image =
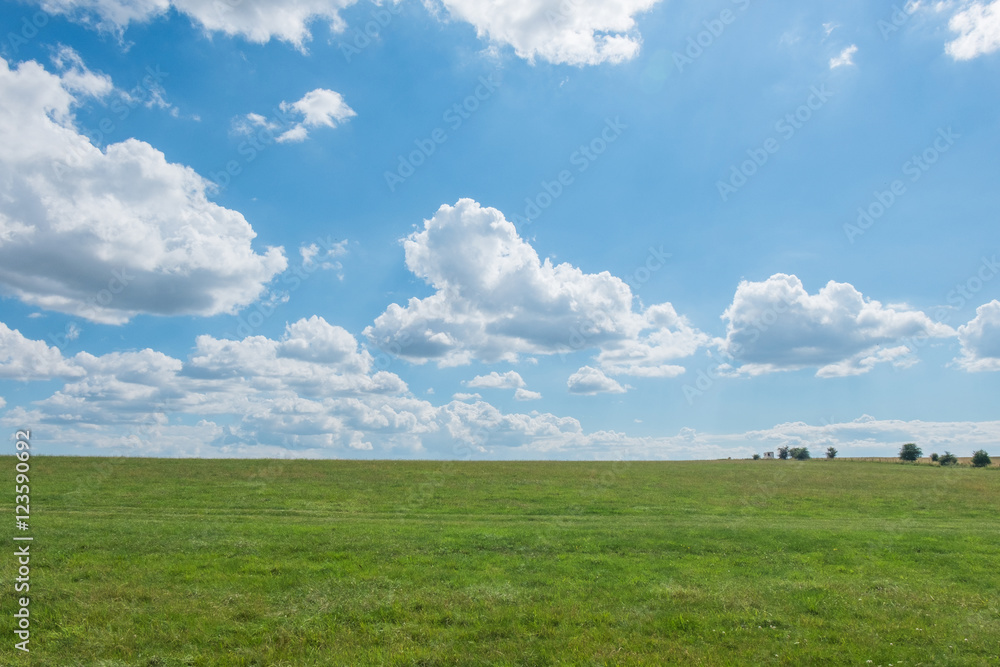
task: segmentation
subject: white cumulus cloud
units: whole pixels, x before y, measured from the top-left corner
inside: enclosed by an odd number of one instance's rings
[[[694,328],[667,303],[654,305],[641,312],[633,309],[633,293],[623,280],[606,272],[590,275],[567,263],[553,264],[548,258],[543,261],[499,210],[482,206],[471,199],[461,199],[455,206],[443,205],[421,230],[409,235],[404,244],[407,267],[436,290],[429,298],[410,298],[406,305],[392,304],[364,332],[370,342],[384,350],[419,364],[432,359],[442,366],[457,366],[477,360],[489,363],[518,361],[523,355],[551,355],[589,349],[598,350],[597,364],[608,373],[644,376],[671,376],[684,370],[669,362],[689,356],[711,339]]]
[[[949,21],[950,30],[960,35],[946,45],[946,52],[956,60],[968,60],[997,51],[1000,47],[1000,0],[989,3],[974,2],[955,14]]]
[[[347,119],[356,115],[355,111],[348,106],[341,95],[333,90],[319,88],[308,92],[299,101],[292,103],[282,102],[280,106],[284,110],[294,110],[304,116],[303,125],[308,128],[312,128],[325,126],[333,128]]]
[[[925,313],[902,306],[888,307],[877,301],[866,298],[850,284],[831,281],[814,295],[809,294],[795,275],[776,274],[762,282],[741,281],[731,304],[722,316],[727,322],[727,334],[721,348],[739,364],[737,372],[752,375],[778,371],[817,367],[817,377],[830,377],[862,374],[881,362],[904,366],[914,363],[906,341],[914,337],[946,338],[956,335],[951,328],[933,321]]]
[[[85,371],[78,366],[67,361],[58,348],[48,346],[45,342],[26,338],[17,330],[12,330],[4,323],[0,321],[0,378],[19,380],[40,380],[61,377],[71,377],[83,375]]]
[[[626,389],[618,382],[604,374],[601,370],[588,366],[584,366],[574,373],[568,378],[567,385],[569,392],[576,394],[593,395],[601,393],[625,393]]]
[[[355,4],[356,0],[245,0],[238,1],[176,0],[43,0],[40,4],[47,12],[65,14],[74,20],[108,30],[120,32],[131,23],[142,23],[165,15],[171,8],[187,16],[206,31],[242,37],[254,43],[266,43],[273,38],[289,43],[302,50],[311,38],[310,23],[317,20],[324,20],[334,32],[340,32],[346,26],[339,14],[342,10]]]
[[[515,400],[522,401],[537,400],[542,398],[542,394],[538,392],[533,391],[522,388],[517,388],[514,394]]]
[[[961,345],[962,356],[957,360],[959,366],[971,372],[990,371],[1000,371],[1000,301],[994,300],[977,308],[976,315],[970,322],[958,328],[958,334]]]
[[[208,182],[188,167],[167,162],[162,152],[134,138],[99,149],[77,130],[72,111],[86,97],[107,94],[111,84],[103,76],[89,73],[74,52],[62,50],[56,57],[64,73],[54,75],[32,60],[12,68],[0,57],[0,143],[5,148],[0,154],[0,290],[29,304],[105,323],[123,323],[138,313],[211,315],[229,313],[257,299],[267,283],[287,266],[282,248],[270,248],[258,255],[250,245],[256,234],[241,214],[207,200]]]
[[[315,316],[290,323],[278,339],[252,335],[237,341],[200,335],[186,361],[149,349],[96,356],[84,351],[66,360],[59,351],[0,324],[0,377],[22,380],[64,379],[66,383],[48,398],[7,408],[0,424],[39,424],[56,442],[94,454],[121,451],[143,455],[328,457],[376,450],[383,455],[414,456],[429,451],[458,458],[565,439],[581,432],[578,420],[546,414],[503,413],[475,395],[458,395],[448,404],[437,406],[413,396],[398,375],[376,369],[372,358],[346,330]],[[534,400],[539,395],[525,390],[514,397],[518,400]]]
[[[504,413],[475,394],[456,394],[451,402],[437,407],[413,396],[399,378],[383,371],[375,372],[370,358],[344,330],[316,316],[292,323],[278,340],[258,336],[230,342],[202,336],[186,361],[149,349],[96,356],[83,351],[67,361],[58,351],[0,324],[0,377],[40,381],[62,378],[66,383],[47,398],[13,406],[0,397],[0,426],[12,429],[31,423],[47,446],[65,453],[206,457],[301,458],[362,457],[528,459],[578,458],[611,460],[694,459],[746,456],[782,445],[810,447],[816,455],[830,445],[842,450],[840,455],[893,456],[902,442],[919,442],[927,451],[990,448],[1000,439],[1000,422],[935,422],[879,420],[866,415],[851,422],[814,425],[797,422],[749,432],[705,433],[684,427],[675,436],[633,437],[617,431],[584,432],[578,420],[546,413]],[[588,366],[574,374],[574,384],[586,393],[616,391],[614,381]],[[535,392],[523,391],[516,400],[534,400]]]
[[[511,46],[517,55],[530,61],[539,58],[550,62],[574,65],[592,65],[604,62],[618,63],[632,58],[639,52],[641,41],[636,25],[635,17],[656,5],[659,0],[618,0],[614,2],[599,0],[440,0],[452,16],[472,24],[480,37],[490,40],[494,44]]]
[[[522,388],[526,386],[520,374],[514,371],[509,371],[502,374],[494,371],[487,375],[477,376],[471,380],[464,382],[465,386],[477,388],[500,388],[507,389]]]
[[[451,17],[473,25],[478,36],[496,46],[511,46],[518,56],[532,61],[538,58],[554,63],[590,65],[606,62],[616,63],[632,58],[639,52],[641,41],[635,18],[658,4],[659,0],[619,0],[612,2],[597,0],[426,0],[425,5],[440,15],[442,6]],[[315,21],[325,22],[333,32],[341,32],[346,26],[340,12],[355,4],[357,0],[244,0],[237,2],[198,0],[43,0],[39,3],[46,11],[64,14],[79,22],[120,33],[131,23],[141,23],[166,15],[171,8],[188,17],[207,32],[219,32],[258,43],[279,39],[304,52],[312,36],[310,24]]]

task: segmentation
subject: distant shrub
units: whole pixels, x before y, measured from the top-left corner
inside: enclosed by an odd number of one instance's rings
[[[991,460],[988,454],[985,450],[981,449],[973,453],[972,462],[973,467],[985,467],[991,465]]]
[[[752,460],[760,460],[761,458],[760,454],[758,454],[754,453],[752,458],[754,459]]]
[[[805,460],[810,459],[810,454],[807,448],[801,448],[797,447],[792,449],[788,452],[790,457],[796,460]]]
[[[947,451],[937,459],[941,466],[953,466],[958,464],[958,459],[954,455]]]
[[[904,461],[908,461],[912,462],[918,460],[922,455],[922,450],[914,443],[905,443],[902,447],[899,453],[899,458]]]
[[[932,453],[930,456],[931,461],[934,462],[938,462],[939,460],[939,455],[936,453]]]
[[[826,451],[826,459],[833,459],[837,456],[838,450],[831,446]]]
[[[789,446],[777,447],[778,458],[782,460],[788,459],[789,455]]]

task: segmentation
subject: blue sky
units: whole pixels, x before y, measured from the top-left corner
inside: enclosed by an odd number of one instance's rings
[[[997,180],[1000,2],[767,4],[748,0],[701,3],[576,0],[433,0],[375,4],[350,0],[200,3],[187,0],[53,0],[0,5],[0,402],[0,422],[11,431],[27,427],[46,453],[102,455],[536,459],[679,459],[747,456],[788,444],[850,455],[893,455],[903,441],[962,454],[1000,444],[996,399],[1000,367],[1000,282]]]

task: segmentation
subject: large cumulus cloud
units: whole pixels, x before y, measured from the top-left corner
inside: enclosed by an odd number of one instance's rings
[[[727,323],[727,333],[722,345],[723,351],[735,359],[738,372],[753,375],[777,371],[817,368],[816,376],[823,377],[855,375],[867,372],[880,363],[907,365],[913,363],[909,341],[917,337],[946,338],[956,335],[950,327],[936,322],[922,312],[903,306],[889,306],[865,297],[850,284],[830,281],[815,294],[808,294],[798,276],[776,274],[761,282],[742,281],[738,287],[733,301],[722,316]]]
[[[453,206],[443,205],[420,231],[414,232],[404,242],[407,267],[436,291],[430,297],[409,299],[406,305],[392,304],[364,332],[371,343],[414,362],[434,361],[443,367],[473,362],[515,362],[526,355],[551,355],[583,350],[596,350],[598,364],[607,373],[664,377],[684,372],[672,361],[689,356],[711,340],[674,311],[669,302],[638,310],[628,284],[607,272],[589,274],[567,263],[555,264],[539,256],[497,209],[485,207],[470,199],[462,199]]]
[[[232,312],[258,298],[268,281],[287,267],[282,248],[268,248],[260,255],[250,245],[256,234],[241,213],[220,206],[207,199],[208,182],[188,167],[168,162],[162,153],[145,142],[131,139],[99,149],[74,126],[73,109],[85,99],[112,94],[111,80],[88,71],[78,57],[64,49],[56,63],[64,71],[54,75],[32,60],[13,67],[0,57],[0,187],[0,290],[32,305],[106,323],[124,323],[138,313],[211,315]]]

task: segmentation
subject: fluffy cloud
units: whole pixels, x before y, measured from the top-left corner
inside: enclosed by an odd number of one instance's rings
[[[626,389],[621,384],[605,375],[601,370],[585,365],[568,378],[567,385],[569,392],[576,394],[593,395],[601,393],[625,393]]]
[[[520,375],[514,371],[508,371],[501,375],[498,372],[494,371],[488,375],[482,376],[477,376],[471,380],[464,382],[466,386],[477,388],[494,388],[511,389],[522,388],[526,386],[524,381]]]
[[[614,375],[626,375],[638,377],[674,377],[685,372],[685,368],[669,362],[694,354],[697,349],[710,343],[710,338],[693,327],[686,318],[678,315],[671,304],[665,303],[652,306],[642,313],[642,333],[635,337],[609,341],[603,345],[596,361],[603,370]]]
[[[375,451],[384,455],[416,455],[429,450],[458,457],[487,453],[492,448],[517,448],[552,439],[561,440],[581,431],[577,420],[545,414],[505,414],[473,395],[457,395],[452,402],[438,407],[412,396],[402,380],[390,372],[375,370],[371,355],[347,331],[316,316],[289,324],[280,339],[252,335],[241,340],[222,340],[207,336],[198,337],[191,355],[184,361],[150,349],[94,356],[83,351],[69,360],[42,342],[30,340],[0,323],[0,378],[27,380],[67,379],[61,389],[32,405],[9,408],[0,423],[31,423],[71,446],[141,454],[208,456],[288,456],[327,457]],[[534,400],[540,395],[520,388],[516,400]],[[184,442],[184,434],[205,438],[201,443]]]
[[[625,282],[609,273],[588,274],[566,263],[555,265],[548,259],[541,261],[533,248],[518,235],[514,226],[496,209],[482,207],[472,199],[462,199],[454,206],[443,205],[430,220],[426,220],[423,229],[410,235],[404,243],[407,268],[434,288],[436,293],[424,299],[411,298],[405,307],[394,303],[364,331],[370,342],[384,350],[417,363],[434,360],[441,366],[463,365],[477,359],[488,363],[517,361],[522,355],[553,355],[587,349],[599,350],[598,364],[607,372],[633,375],[672,376],[684,370],[667,362],[692,355],[698,348],[711,342],[708,336],[696,330],[668,304],[653,305],[641,313],[633,310],[633,294]]]
[[[575,65],[590,65],[606,62],[615,63],[630,59],[638,53],[641,44],[634,16],[652,8],[659,0],[622,0],[612,3],[595,0],[441,0],[452,16],[472,24],[481,38],[488,38],[493,44],[510,45],[518,56],[532,61],[537,57],[551,62]]]
[[[441,5],[429,0],[425,4],[436,10],[443,6],[452,17],[471,24],[480,36],[495,45],[510,45],[518,56],[532,61],[539,58],[555,63],[585,65],[628,60],[638,53],[641,42],[634,17],[656,6],[659,0],[621,0],[611,3],[594,0],[439,0]],[[264,43],[272,39],[282,40],[304,51],[305,45],[312,37],[309,24],[315,20],[325,21],[333,32],[340,32],[346,26],[339,12],[355,4],[356,0],[243,0],[239,2],[207,2],[203,0],[43,0],[40,4],[46,11],[65,14],[78,21],[119,32],[133,22],[144,22],[165,14],[172,8],[188,17],[207,31],[242,37],[254,43]]]
[[[144,142],[130,139],[99,150],[74,127],[73,109],[84,97],[105,95],[110,89],[110,80],[86,71],[76,54],[62,50],[57,59],[64,70],[61,75],[50,74],[33,60],[12,69],[0,58],[0,109],[6,118],[0,126],[0,206],[0,289],[27,303],[105,323],[122,323],[138,313],[210,315],[233,311],[257,299],[270,279],[285,269],[287,263],[281,248],[270,248],[261,256],[250,247],[255,233],[241,214],[210,202],[205,194],[209,183],[188,167],[167,162],[163,154]]]
[[[315,397],[351,394],[387,394],[405,392],[406,385],[394,374],[382,371],[370,374],[372,359],[368,351],[360,350],[354,337],[343,328],[331,325],[321,318],[314,316],[286,326],[286,331],[279,341],[260,336],[251,336],[239,341],[223,340],[204,335],[197,338],[194,352],[183,372],[192,378],[209,379],[242,378],[243,382],[256,389],[269,390],[277,387],[290,389],[301,395]]]
[[[971,372],[988,371],[1000,371],[1000,301],[994,300],[977,308],[976,317],[972,320],[958,329],[958,334],[961,345],[962,355],[957,361],[960,366]]]
[[[754,375],[776,371],[818,367],[817,377],[830,377],[863,374],[881,362],[899,366],[914,363],[905,340],[915,337],[948,337],[956,335],[951,328],[933,321],[925,314],[903,306],[887,307],[876,301],[867,299],[850,284],[831,281],[815,295],[808,294],[797,276],[777,274],[762,282],[741,282],[731,304],[722,316],[727,322],[727,335],[721,349],[741,364],[737,372]]]
[[[319,88],[306,93],[299,101],[292,103],[282,101],[279,105],[282,117],[278,120],[271,120],[257,113],[249,113],[234,123],[235,131],[242,134],[252,134],[258,132],[260,127],[268,130],[276,135],[276,141],[280,143],[304,141],[309,135],[309,130],[320,127],[334,128],[352,117],[356,116],[356,112],[348,106],[340,94],[332,90]],[[294,116],[301,116],[302,120],[294,120]]]
[[[536,400],[543,398],[540,393],[526,389],[526,384],[520,374],[514,371],[509,371],[502,374],[494,371],[487,375],[477,376],[471,380],[462,383],[468,387],[481,388],[514,389],[514,399],[520,401]],[[456,400],[463,400],[474,396],[479,399],[479,394],[455,394]]]
[[[852,45],[847,47],[837,56],[830,59],[829,64],[830,69],[834,69],[840,67],[854,65],[853,56],[858,50],[857,45]]]
[[[902,442],[918,442],[928,450],[991,448],[1000,438],[1000,422],[936,422],[877,420],[866,415],[851,422],[817,425],[790,423],[743,433],[703,433],[684,427],[675,436],[633,437],[614,431],[584,432],[576,419],[548,414],[503,413],[474,394],[457,394],[451,402],[437,407],[412,396],[397,377],[373,372],[370,359],[342,329],[315,317],[290,324],[278,341],[258,336],[230,342],[202,336],[186,362],[150,349],[96,356],[83,352],[66,361],[57,350],[0,326],[0,373],[4,377],[45,380],[63,376],[68,382],[51,396],[28,405],[8,405],[0,398],[0,426],[13,429],[31,423],[36,440],[58,453],[218,457],[290,458],[370,457],[433,458],[649,460],[745,457],[783,445],[810,447],[816,454],[832,445],[844,455],[893,456]],[[602,375],[598,369],[583,368],[576,375],[598,391]],[[9,366],[12,359],[25,359],[17,369]],[[527,390],[518,400],[537,398]]]
[[[977,2],[967,6],[953,16],[949,22],[949,28],[960,35],[946,45],[946,52],[956,60],[967,60],[997,51],[1000,47],[1000,0],[995,0],[988,4]]]
[[[37,402],[30,418],[47,427],[64,425],[105,429],[143,423],[158,432],[182,415],[199,418],[221,415],[236,423],[218,432],[214,445],[235,444],[330,452],[371,449],[370,435],[385,432],[405,440],[436,429],[433,406],[408,396],[406,385],[395,374],[373,370],[372,358],[347,331],[316,316],[289,324],[279,340],[254,335],[234,342],[200,335],[187,362],[152,350],[93,355],[84,352],[64,361],[57,350],[46,349],[43,343],[3,336],[1,349],[23,354],[24,358],[40,367],[42,358],[51,370],[46,374],[71,376],[70,381],[50,397]]]
[[[290,104],[283,101],[280,105],[283,111],[293,110],[303,115],[302,125],[308,128],[322,127],[324,126],[333,128],[347,119],[356,115],[355,111],[348,106],[339,93],[328,89],[317,88],[307,93],[298,101]]]
[[[0,322],[0,378],[20,380],[39,380],[60,377],[71,377],[84,375],[83,369],[65,360],[59,349],[49,346],[44,342],[26,338],[19,331],[8,328],[6,324]]]
[[[521,388],[517,388],[514,394],[515,400],[520,401],[538,400],[542,398],[541,393]]]
[[[64,14],[80,22],[94,24],[103,29],[121,31],[133,22],[141,23],[163,15],[173,8],[186,15],[207,31],[242,37],[252,42],[261,43],[276,39],[290,43],[301,50],[311,38],[309,23],[315,20],[325,20],[334,32],[343,30],[344,23],[340,16],[340,11],[355,4],[356,0],[243,0],[239,2],[207,2],[203,0],[43,0],[40,4],[45,11]]]

